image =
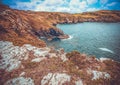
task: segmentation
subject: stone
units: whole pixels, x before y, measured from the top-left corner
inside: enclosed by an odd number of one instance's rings
[[[70,78],[72,78],[70,76],[64,73],[48,73],[46,76],[45,75],[41,81],[41,85],[47,85],[45,84],[50,85],[61,85],[65,83],[66,82],[70,82]]]
[[[17,78],[11,79],[7,81],[4,85],[34,85],[34,81],[30,78],[19,77]]]

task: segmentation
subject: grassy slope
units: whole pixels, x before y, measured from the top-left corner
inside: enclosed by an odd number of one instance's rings
[[[55,27],[56,24],[61,23],[70,23],[87,22],[119,22],[120,20],[120,11],[109,11],[105,10],[94,12],[89,12],[78,14],[61,13],[59,12],[39,12],[27,11],[23,11],[11,9],[8,7],[1,5],[0,6],[0,40],[12,41],[15,45],[20,45],[20,46],[27,43],[39,47],[43,47],[47,45],[41,40],[38,38],[42,36],[48,38],[56,38],[54,37],[63,38],[67,38],[67,35],[66,35],[59,29]]]

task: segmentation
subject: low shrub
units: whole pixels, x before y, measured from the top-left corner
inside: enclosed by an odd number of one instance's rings
[[[26,62],[25,64],[25,68],[31,69],[37,67],[39,64],[36,62]]]

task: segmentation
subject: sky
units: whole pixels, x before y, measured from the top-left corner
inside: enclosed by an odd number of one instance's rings
[[[58,12],[63,12],[74,13],[78,13],[90,11],[105,10],[120,10],[120,0],[2,0],[2,1],[0,0],[2,4],[4,4],[8,5],[12,8],[14,9],[25,10],[40,11]]]

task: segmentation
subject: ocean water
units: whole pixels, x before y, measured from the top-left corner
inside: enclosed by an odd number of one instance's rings
[[[69,35],[70,37],[69,39],[57,40],[58,39],[51,41],[46,41],[47,45],[49,46],[53,46],[57,49],[62,48],[64,48],[66,52],[69,52],[73,50],[77,50],[82,53],[86,53],[88,55],[94,55],[98,58],[103,57],[107,58],[111,58],[115,60],[120,61],[120,23],[105,23],[89,22],[83,22],[85,23],[71,24],[58,24],[57,27],[61,29],[65,33]]]

